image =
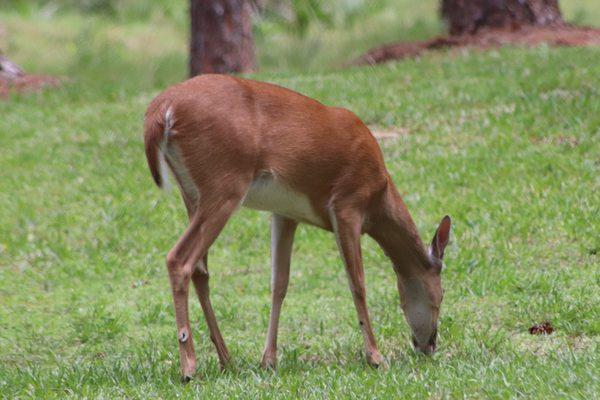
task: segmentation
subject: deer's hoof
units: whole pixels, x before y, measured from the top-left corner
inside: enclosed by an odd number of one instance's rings
[[[265,355],[264,355],[261,361],[261,367],[266,370],[276,370],[277,364],[277,360],[275,356]]]
[[[371,352],[367,352],[367,361],[370,366],[374,368],[385,368],[386,365],[383,357],[379,352],[375,351]]]

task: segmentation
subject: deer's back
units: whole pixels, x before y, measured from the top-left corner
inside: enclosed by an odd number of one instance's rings
[[[358,204],[368,202],[371,196],[387,185],[387,175],[379,146],[366,126],[352,113],[344,109],[329,107],[303,95],[275,85],[221,75],[202,75],[167,89],[151,103],[148,113],[162,113],[171,107],[173,119],[171,142],[177,146],[185,163],[195,180],[200,180],[212,171],[225,171],[229,174],[249,174],[252,178],[251,189],[245,201],[250,208],[269,209],[268,198],[281,204],[294,203],[295,193],[304,196],[319,219],[307,215],[306,207],[302,207],[296,219],[326,227],[328,219],[327,209],[336,196]]]

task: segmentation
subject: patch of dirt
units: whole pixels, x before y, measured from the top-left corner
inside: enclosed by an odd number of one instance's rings
[[[600,28],[578,27],[566,24],[544,27],[527,26],[515,28],[495,29],[483,29],[474,34],[443,36],[437,37],[429,40],[412,42],[401,42],[373,49],[369,51],[354,61],[353,64],[362,65],[368,64],[372,65],[389,61],[416,57],[425,52],[443,49],[465,48],[486,49],[498,48],[507,45],[519,45],[532,47],[544,44],[552,46],[600,46]]]
[[[60,85],[61,79],[55,77],[43,75],[30,75],[26,74],[24,75],[9,79],[0,75],[0,99],[5,98],[11,93],[28,93],[38,91],[48,87],[56,87]]]
[[[299,360],[303,362],[312,363],[320,363],[322,362],[324,358],[321,356],[317,355],[303,354],[298,357]]]
[[[136,281],[131,284],[131,288],[134,289],[141,287],[142,287],[148,284],[148,280],[144,279]]]
[[[532,335],[543,335],[541,334],[549,335],[553,333],[554,329],[549,321],[542,322],[544,323],[534,325],[529,328],[529,333]]]
[[[547,144],[557,146],[561,146],[571,148],[576,148],[580,143],[579,139],[575,136],[557,135],[559,136],[544,137],[540,138],[532,137],[530,141],[534,144]]]

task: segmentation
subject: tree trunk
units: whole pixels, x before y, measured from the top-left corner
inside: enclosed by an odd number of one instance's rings
[[[557,0],[442,0],[441,7],[441,14],[448,22],[451,35],[476,33],[481,28],[487,27],[492,28],[511,28],[515,29],[527,25],[545,26],[552,25],[558,25],[563,23]]]
[[[189,64],[190,76],[194,76],[203,73],[219,73],[252,72],[255,67],[255,61],[251,19],[252,7],[249,0],[190,0],[191,31]]]

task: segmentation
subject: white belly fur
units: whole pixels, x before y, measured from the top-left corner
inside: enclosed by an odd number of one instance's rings
[[[270,175],[265,175],[257,178],[253,181],[246,195],[242,204],[245,207],[258,210],[269,211],[302,222],[307,222],[319,226],[324,225],[321,219],[315,212],[307,196],[294,191]]]

